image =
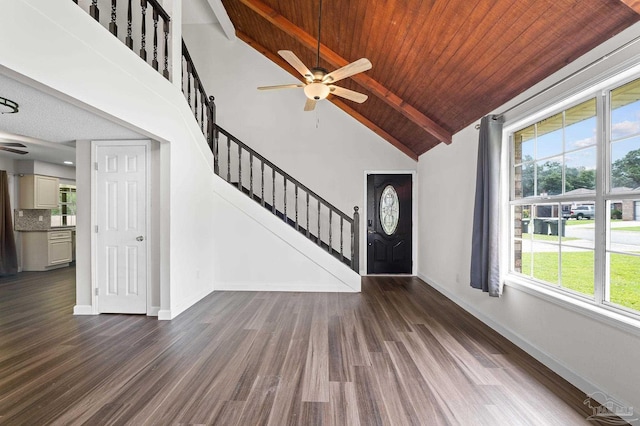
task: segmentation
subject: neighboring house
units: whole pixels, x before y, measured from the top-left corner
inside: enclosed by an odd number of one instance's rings
[[[172,83],[157,74],[70,1],[11,0],[1,3],[0,38],[11,41],[0,46],[0,73],[51,96],[116,123],[148,139],[151,153],[149,275],[148,313],[166,319],[173,318],[216,289],[308,289],[340,291],[358,290],[345,286],[354,276],[319,257],[286,225],[268,218],[258,205],[213,175],[213,158],[179,88],[180,83]],[[299,110],[294,93],[276,99],[256,93],[255,86],[281,81],[287,74],[243,42],[229,41],[215,24],[187,25],[182,30],[208,91],[217,98],[218,122],[345,211],[364,204],[365,174],[369,171],[401,171],[415,175],[415,225],[417,235],[414,268],[417,275],[587,393],[595,388],[613,393],[626,404],[640,406],[637,354],[640,350],[640,330],[637,321],[603,319],[587,307],[574,307],[524,285],[509,285],[502,298],[491,298],[469,288],[471,233],[470,213],[473,209],[478,134],[473,124],[454,135],[452,145],[440,144],[414,161],[328,103],[313,116],[293,115],[289,100]],[[92,227],[96,209],[92,202],[92,146],[87,137],[76,142],[78,201],[77,314],[96,313],[92,265],[97,256]],[[635,26],[507,104],[499,113],[640,34],[640,26]],[[554,88],[547,96],[557,96],[580,83],[575,81]],[[579,80],[585,82],[592,74],[586,73]],[[538,106],[549,100],[536,99]]]

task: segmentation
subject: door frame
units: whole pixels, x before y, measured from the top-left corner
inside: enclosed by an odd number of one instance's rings
[[[396,174],[411,175],[412,189],[412,248],[412,269],[411,276],[417,276],[418,242],[417,222],[418,220],[417,178],[417,170],[365,170],[363,178],[363,206],[360,223],[360,236],[362,234],[361,251],[360,275],[365,276],[405,275],[407,274],[376,274],[370,275],[367,273],[368,267],[367,263],[368,259],[367,233],[368,203],[367,197],[368,197],[368,175],[385,174]]]
[[[98,201],[97,196],[97,151],[99,147],[116,146],[145,146],[146,173],[145,204],[146,217],[145,218],[145,232],[146,236],[144,242],[146,253],[146,264],[145,268],[146,280],[146,307],[147,315],[152,315],[151,272],[151,246],[150,242],[153,237],[151,234],[151,193],[150,189],[151,169],[151,145],[150,140],[91,140],[91,222],[90,226],[91,242],[91,298],[92,314],[96,315],[100,314],[99,309],[99,296],[96,294],[98,290],[97,261],[98,252],[97,237],[95,230],[98,224],[97,205]]]

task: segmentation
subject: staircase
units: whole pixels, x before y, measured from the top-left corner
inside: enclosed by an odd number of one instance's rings
[[[251,148],[217,124],[214,98],[206,94],[184,40],[182,46],[182,59],[181,86],[186,100],[213,154],[214,160],[214,170],[216,174],[304,236],[312,243],[359,274],[359,209],[355,206],[352,216],[346,214]],[[100,23],[164,77],[171,81],[169,66],[171,59],[169,49],[171,35],[170,30],[171,17],[156,0],[111,0],[109,14],[100,14],[99,5],[106,2],[94,0],[81,2],[71,0],[82,7],[83,3],[91,17]]]

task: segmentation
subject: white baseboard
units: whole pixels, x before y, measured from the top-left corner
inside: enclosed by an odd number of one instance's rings
[[[170,320],[173,318],[171,314],[171,310],[159,310],[158,313],[158,320]]]
[[[158,306],[153,306],[147,309],[147,316],[153,316],[157,317],[159,313],[160,309],[160,307]]]
[[[73,309],[73,314],[76,315],[96,315],[93,311],[93,307],[90,305],[75,305]]]
[[[323,292],[334,293],[338,292],[349,293],[356,293],[360,292],[360,286],[353,288],[343,283],[333,283],[324,285],[320,284],[298,283],[239,283],[235,282],[229,283],[216,282],[215,287],[216,291],[253,291],[286,292]]]
[[[538,347],[534,345],[517,333],[500,323],[496,322],[461,299],[447,289],[446,287],[439,284],[434,280],[419,272],[417,276],[430,286],[468,312],[488,326],[523,350],[567,381],[588,395],[598,391],[608,395],[613,395],[605,389],[605,388],[586,379]],[[628,402],[620,400],[627,407],[633,407]],[[595,394],[594,397],[603,405],[607,401],[600,401]],[[633,417],[639,418],[637,411]],[[631,424],[638,424],[634,422]]]

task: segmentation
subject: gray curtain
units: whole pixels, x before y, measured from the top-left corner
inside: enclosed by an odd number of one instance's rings
[[[500,297],[502,289],[499,276],[499,203],[500,162],[502,139],[502,120],[492,116],[486,116],[481,119],[479,138],[475,205],[473,213],[472,249],[471,258],[470,281],[472,287],[488,292],[490,296]]]
[[[18,265],[16,248],[12,220],[12,212],[10,204],[8,178],[6,171],[0,171],[0,276],[17,274]]]

